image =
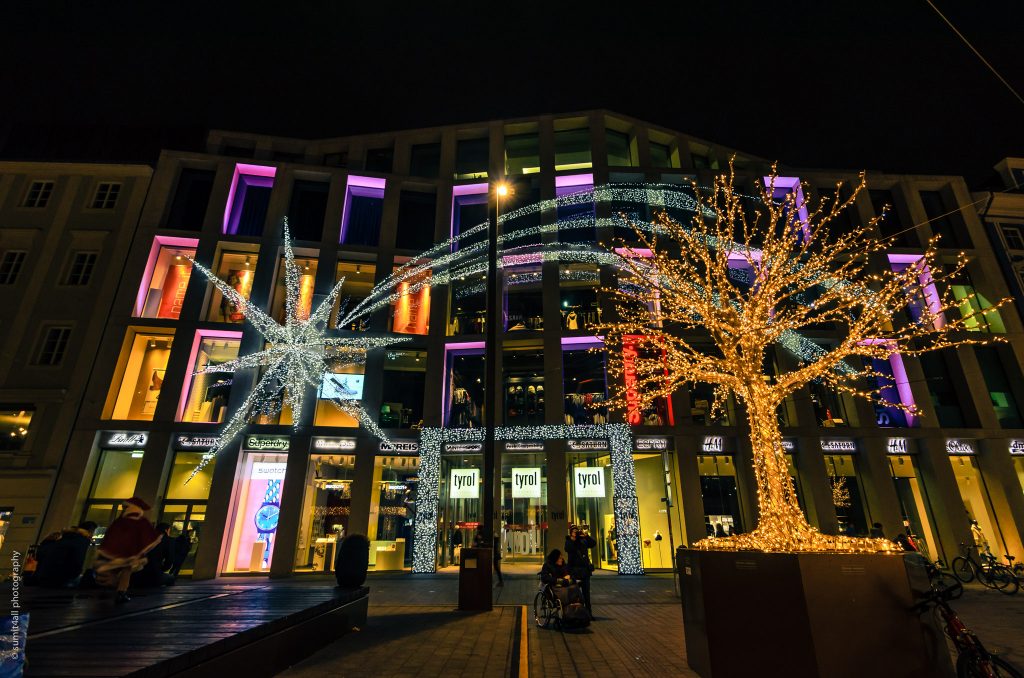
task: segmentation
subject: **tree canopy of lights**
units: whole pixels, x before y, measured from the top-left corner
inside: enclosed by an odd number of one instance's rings
[[[810,526],[798,505],[776,412],[785,399],[812,382],[919,416],[912,404],[887,401],[883,394],[893,392],[893,376],[873,368],[873,361],[888,361],[893,354],[917,355],[927,351],[1000,340],[974,332],[982,315],[993,312],[1008,299],[979,311],[971,299],[955,298],[949,284],[967,265],[963,252],[951,263],[940,261],[934,237],[920,257],[899,271],[887,265],[884,252],[893,243],[875,236],[879,216],[859,226],[834,227],[865,186],[864,174],[848,198],[824,198],[811,205],[796,189],[779,198],[776,169],[758,185],[761,199],[754,201],[740,194],[731,162],[728,172],[717,177],[709,192],[694,186],[700,205],[689,224],[679,224],[662,211],[651,224],[634,225],[635,241],[617,240],[611,249],[622,256],[619,285],[601,290],[611,298],[616,317],[606,318],[598,330],[607,337],[609,372],[621,386],[611,399],[633,424],[641,412],[685,385],[702,382],[715,386],[714,408],[720,408],[731,394],[744,407],[751,441],[759,511],[757,526],[751,533],[700,540],[696,548],[778,551],[894,551],[891,540],[827,535]],[[764,368],[775,344],[788,348],[796,355],[794,367],[777,375]],[[835,339],[826,345],[793,342],[799,333],[824,326],[835,328]]]

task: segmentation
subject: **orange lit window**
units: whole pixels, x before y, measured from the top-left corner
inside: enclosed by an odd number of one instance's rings
[[[417,276],[404,280],[398,285],[398,298],[391,304],[391,332],[424,335],[428,333],[429,327],[430,293],[430,271],[426,270]]]
[[[256,254],[257,245],[250,246],[235,243],[232,250],[220,250],[217,255],[213,269],[217,276],[238,292],[247,301],[250,296],[258,258]],[[214,322],[241,323],[245,320],[241,309],[221,294],[217,288],[210,283],[205,315],[206,319]],[[237,247],[246,249],[233,249]]]
[[[224,420],[230,395],[233,378],[232,372],[220,372],[198,373],[203,369],[235,359],[238,355],[241,333],[209,330],[198,330],[193,345],[190,363],[192,376],[187,382],[182,392],[177,420],[198,423],[218,423]]]
[[[154,415],[166,376],[166,368],[173,340],[173,333],[158,333],[141,329],[129,329],[122,350],[104,412],[103,419],[130,420],[152,420]]]
[[[317,261],[315,252],[305,257],[297,257],[295,261],[299,274],[299,294],[297,308],[298,319],[304,320],[308,319],[312,310],[312,306],[317,268]],[[285,261],[282,256],[279,266],[272,311],[272,316],[281,323],[285,323],[286,303],[286,270]]]

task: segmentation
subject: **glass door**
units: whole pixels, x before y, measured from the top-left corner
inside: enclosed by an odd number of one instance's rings
[[[590,552],[594,568],[617,570],[618,566],[610,455],[606,452],[580,452],[567,454],[569,513],[570,522],[587,531],[597,542],[597,547]],[[552,548],[562,548],[565,535],[551,535]]]
[[[545,454],[541,453],[504,453],[502,459],[502,548],[503,560],[510,563],[533,563],[539,565],[543,563],[544,557],[549,548],[547,538],[548,517],[547,512],[547,484]],[[553,542],[550,548],[557,547]]]

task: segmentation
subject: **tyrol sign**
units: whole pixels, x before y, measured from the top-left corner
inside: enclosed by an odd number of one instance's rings
[[[574,470],[574,480],[575,494],[577,498],[602,498],[606,496],[605,481],[605,472],[604,467],[576,467]]]
[[[512,468],[511,482],[512,498],[541,498],[541,470],[538,466],[531,468]]]

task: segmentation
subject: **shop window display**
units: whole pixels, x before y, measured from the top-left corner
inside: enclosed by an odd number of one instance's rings
[[[107,527],[119,514],[123,507],[125,501],[133,496],[143,457],[143,450],[101,449],[95,471],[90,480],[86,494],[81,522],[88,520],[96,522],[99,527],[94,537],[97,540],[101,539]]]
[[[889,455],[888,462],[900,505],[903,524],[902,529],[911,536],[921,552],[930,560],[945,558],[932,526],[934,521],[927,491],[923,479],[920,475],[914,457],[910,455]],[[895,534],[887,534],[888,538]]]
[[[627,393],[626,419],[629,424],[635,426],[641,425],[650,426],[674,426],[674,414],[670,398],[662,396],[655,397],[646,407],[640,407],[639,398],[634,401],[628,397],[631,389],[637,388],[636,371],[634,367],[637,358],[651,359],[660,355],[664,363],[664,350],[652,348],[641,343],[642,338],[634,335],[623,335],[622,351],[623,355],[624,383]],[[665,369],[666,381],[668,377],[667,363]]]
[[[570,332],[589,330],[602,320],[597,291],[600,281],[600,273],[597,265],[583,264],[564,264],[559,267],[560,285],[560,311],[563,330]]]
[[[141,330],[130,329],[122,350],[107,406],[103,418],[119,420],[152,420],[156,409],[166,374],[166,369],[174,335],[149,333]]]
[[[391,304],[390,331],[405,334],[425,335],[429,332],[430,282],[431,275],[428,269],[415,277],[399,283],[396,291],[398,296]]]
[[[576,350],[563,350],[563,366],[564,418],[565,423],[571,425],[594,424],[604,424],[608,422],[607,390],[604,352],[591,352],[587,346]]]
[[[972,534],[979,551],[987,552],[997,556],[1007,553],[998,518],[992,505],[984,476],[975,457],[971,455],[950,455],[950,461],[965,510],[970,519],[976,523],[976,527],[972,528]]]
[[[245,301],[250,298],[258,258],[256,245],[249,250],[219,250],[215,259],[216,263],[213,269],[217,276],[235,290]],[[221,293],[214,285],[210,284],[205,316],[208,321],[238,324],[244,322],[244,315],[241,308]]]
[[[296,307],[297,317],[301,320],[307,320],[311,312],[314,294],[317,268],[317,260],[314,252],[305,257],[296,256],[295,262],[299,273],[298,296]],[[279,323],[284,324],[287,310],[286,305],[286,269],[284,257],[279,262],[277,278],[271,314]]]
[[[400,456],[390,457],[378,456],[375,461],[373,484],[376,489],[371,498],[369,527],[370,553],[370,566],[377,571],[410,569],[412,564],[417,488],[419,468],[419,456]]]
[[[710,384],[698,382],[691,385],[690,395],[691,417],[694,424],[705,426],[729,426],[736,420],[735,407],[735,401],[731,395],[723,406],[718,408],[713,408],[714,400],[714,387]]]
[[[635,473],[641,538],[641,553],[645,571],[656,569],[670,569],[672,565],[672,551],[670,545],[670,534],[675,545],[680,545],[683,532],[681,514],[681,499],[677,480],[674,455],[670,452],[662,453],[635,452],[633,456]],[[671,499],[671,505],[665,501],[666,497]]]
[[[733,455],[699,455],[698,460],[698,467],[705,518],[705,527],[708,536],[729,536],[743,532],[744,528],[738,492],[738,479]]]
[[[339,316],[344,308],[346,313],[351,311],[363,300],[368,297],[374,285],[376,268],[374,264],[355,261],[340,261],[337,266],[336,275],[336,281],[345,278],[341,292],[336,300],[331,316],[332,320],[331,326],[338,329],[345,329],[353,331],[364,331],[368,329],[368,319],[363,317],[345,327],[338,327]]]
[[[879,398],[887,402],[913,406],[913,401],[904,403],[904,398],[901,392],[901,383],[897,381],[897,372],[903,385],[903,390],[909,394],[909,386],[902,363],[902,359],[898,354],[886,359],[870,358],[870,368],[880,376],[875,376],[875,387],[878,391]],[[876,401],[874,407],[877,426],[882,427],[907,427],[909,423],[907,413],[898,407],[883,405]]]
[[[234,512],[229,523],[228,547],[224,567],[225,572],[268,572],[273,555],[282,497],[283,485],[287,463],[287,455],[245,452],[241,461],[233,499]]]
[[[0,406],[0,451],[16,451],[22,448],[28,435],[35,409],[25,406]]]
[[[364,385],[364,365],[347,364],[333,367],[322,376],[320,388],[318,389],[314,422],[316,426],[358,427],[359,423],[353,416],[338,409],[332,402],[347,400],[361,401],[363,397]]]
[[[517,426],[544,425],[545,416],[545,400],[543,352],[539,349],[522,349],[520,350],[506,350],[503,364],[504,422],[505,426]]]
[[[452,282],[450,286],[451,292],[448,333],[449,336],[464,335],[481,335],[485,332],[486,314],[486,276],[475,277],[475,276],[461,278]]]
[[[186,238],[174,238],[158,236],[154,241],[137,297],[133,315],[139,317],[177,320],[182,310],[187,289],[192,272],[192,264],[188,257],[195,257],[198,240]]]
[[[187,539],[188,549],[180,569],[180,573],[187,574],[193,570],[196,553],[199,547],[216,459],[209,459],[206,465],[192,478],[191,473],[202,461],[206,453],[197,451],[175,453],[159,521],[170,523],[173,537],[177,539],[176,545],[184,546]]]
[[[448,395],[445,422],[449,428],[480,428],[482,419],[484,398],[483,385],[485,374],[485,359],[482,343],[476,348],[453,349],[446,352],[445,381],[445,391]]]
[[[505,329],[510,332],[525,330],[543,330],[542,266],[538,263],[534,264],[503,268],[505,299]]]
[[[223,421],[230,396],[233,378],[233,373],[221,372],[200,373],[201,370],[236,359],[238,355],[240,344],[240,333],[222,333],[231,336],[204,336],[204,330],[198,330],[196,337],[193,352],[195,356],[192,362],[191,377],[182,394],[182,406],[179,415],[179,421],[199,423],[219,423]]]
[[[444,451],[441,459],[439,501],[440,528],[438,538],[438,567],[458,565],[462,547],[471,548],[477,527],[480,523],[482,471],[482,455],[478,453],[452,452]],[[471,482],[474,476],[477,483]]]
[[[307,470],[302,515],[296,549],[295,566],[296,571],[324,572],[332,570],[337,546],[348,533],[349,520],[351,511],[351,485],[355,471],[355,456],[314,454],[310,459]]]
[[[617,533],[615,523],[611,460],[608,452],[581,452],[566,454],[567,478],[567,494],[570,506],[569,521],[587,531],[597,541],[597,546],[591,552],[593,565],[598,569],[618,570]]]
[[[810,398],[818,425],[825,428],[859,426],[856,415],[856,409],[851,396],[845,393],[836,392],[822,383],[810,382],[808,386],[810,393]]]
[[[388,351],[385,357],[381,404],[378,423],[383,428],[419,429],[423,422],[423,404],[426,382],[426,351]]]
[[[840,534],[852,536],[867,536],[869,532],[868,527],[870,523],[868,510],[860,478],[856,468],[856,458],[852,455],[825,455],[824,459],[832,493],[832,498],[836,511]]]

